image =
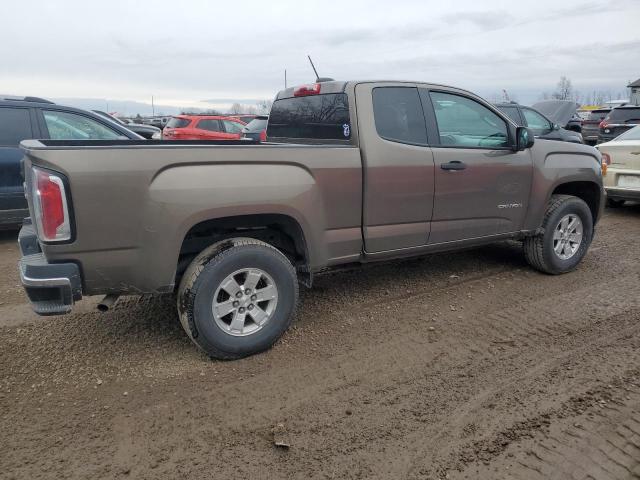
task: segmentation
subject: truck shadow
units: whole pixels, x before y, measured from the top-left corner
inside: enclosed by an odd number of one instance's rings
[[[138,375],[146,371],[165,376],[181,369],[187,370],[207,359],[191,343],[182,330],[177,317],[174,297],[169,295],[160,297],[122,297],[111,310],[103,313],[93,309],[96,299],[84,300],[77,310],[68,316],[52,317],[11,328],[0,329],[0,342],[6,336],[14,336],[11,345],[1,355],[6,361],[15,365],[16,370],[36,371],[45,365],[19,365],[28,359],[39,358],[36,362],[45,362],[62,377],[82,365],[96,375],[106,375],[105,369],[124,374]],[[344,300],[350,303],[346,315],[360,304],[365,305],[413,294],[448,288],[451,283],[492,275],[507,270],[526,268],[520,244],[512,241],[466,251],[434,255],[386,263],[353,266],[317,276],[313,290],[301,290],[301,298],[296,321],[301,325],[327,321],[327,312],[342,308]],[[44,356],[37,352],[48,352]]]

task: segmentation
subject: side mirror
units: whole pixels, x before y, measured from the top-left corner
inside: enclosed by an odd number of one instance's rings
[[[517,127],[516,132],[516,151],[520,151],[524,150],[533,146],[535,140],[533,132],[529,129],[525,127]]]

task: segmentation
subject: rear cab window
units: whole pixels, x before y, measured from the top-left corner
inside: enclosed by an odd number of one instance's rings
[[[351,143],[351,128],[347,93],[328,93],[322,94],[278,99],[273,104],[270,114],[267,130],[267,137],[272,141],[292,141],[298,143]]]

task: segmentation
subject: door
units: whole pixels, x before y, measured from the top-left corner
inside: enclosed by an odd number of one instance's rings
[[[388,82],[390,83],[360,84],[355,88],[358,113],[358,131],[364,170],[363,209],[363,234],[366,253],[373,253],[425,245],[428,241],[433,205],[434,181],[434,162],[432,152],[428,145],[424,114],[416,85]]]
[[[515,128],[487,104],[475,97],[458,92],[420,89],[428,118],[435,121],[438,137],[431,143],[435,161],[435,183],[434,206],[429,244],[449,242],[490,236],[519,231],[523,225],[531,185],[532,163],[529,149],[515,153],[511,147],[514,141]]]

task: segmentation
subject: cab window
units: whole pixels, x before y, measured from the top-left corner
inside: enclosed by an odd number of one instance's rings
[[[509,140],[507,123],[499,116],[487,107],[472,99],[459,95],[440,92],[430,92],[438,128],[441,146],[452,146],[464,148],[504,148],[509,146]]]
[[[403,143],[423,145],[428,144],[425,120],[417,88],[413,87],[378,87],[373,89],[372,97],[373,101],[374,117],[377,132],[379,136],[387,140]]]
[[[70,112],[52,111],[45,110],[43,113],[45,123],[49,133],[49,138],[53,140],[112,140],[126,138],[126,137],[96,121],[88,117]]]

